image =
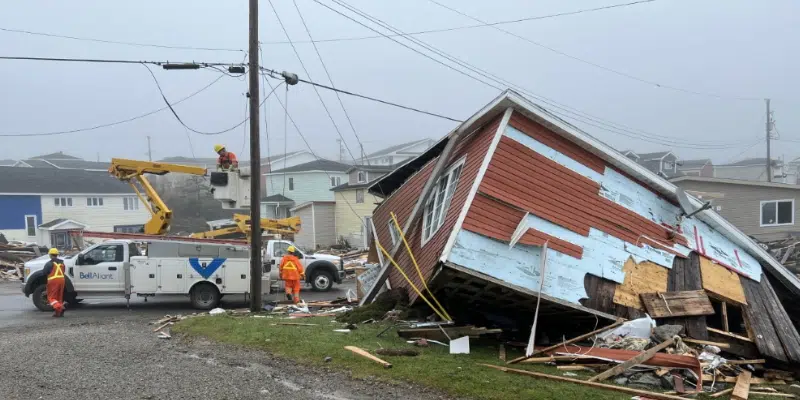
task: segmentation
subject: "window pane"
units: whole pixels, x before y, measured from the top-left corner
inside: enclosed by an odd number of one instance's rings
[[[103,206],[103,198],[99,198],[98,202],[100,206]]]
[[[59,198],[54,198],[54,206],[58,206],[60,205]]]
[[[124,210],[128,210],[128,198],[123,198],[123,206]]]
[[[85,199],[87,200],[87,206],[91,206],[92,204],[92,199],[90,198]]]
[[[33,216],[26,216],[26,223],[27,235],[30,236],[35,236],[36,232],[36,218]]]
[[[776,202],[770,202],[768,203],[763,203],[761,213],[761,224],[763,225],[776,224]]]
[[[72,198],[67,198],[67,202],[68,206],[72,206]]]
[[[777,209],[778,217],[777,219],[779,224],[791,224],[793,221],[793,202],[789,201],[786,201],[778,203],[778,211]]]

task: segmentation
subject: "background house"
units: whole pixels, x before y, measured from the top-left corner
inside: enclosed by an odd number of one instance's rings
[[[796,201],[800,194],[800,186],[777,183],[716,178],[687,176],[681,176],[670,180],[676,185],[705,201],[710,201],[715,211],[733,224],[744,233],[761,241],[772,241],[800,234],[800,226],[796,225],[795,217],[800,203]]]
[[[78,157],[68,155],[61,152],[58,152],[49,154],[37,156],[26,159],[19,160],[12,166],[31,168],[45,168],[68,169],[80,169],[94,171],[107,171],[110,165],[108,162],[90,161],[84,160]]]
[[[714,165],[710,159],[698,159],[694,160],[679,160],[677,163],[677,170],[680,175],[694,176],[713,177],[714,175]]]
[[[343,183],[348,179],[347,172],[352,166],[338,162],[322,159],[300,164],[284,169],[276,170],[265,175],[265,191],[267,196],[280,194],[292,200],[298,206],[308,202],[317,201],[334,201],[334,195],[330,189]]]
[[[675,176],[679,174],[678,169],[677,157],[670,151],[666,151],[649,153],[636,153],[630,150],[624,150],[622,154],[660,176],[667,178]]]
[[[362,248],[368,248],[371,235],[372,223],[372,214],[378,201],[374,195],[367,193],[368,187],[378,179],[392,170],[394,166],[364,165],[357,165],[347,171],[349,176],[347,182],[331,189],[335,194],[335,208],[336,236],[338,240],[347,242],[351,247]]]
[[[749,158],[732,163],[719,165],[714,165],[714,177],[718,178],[767,182],[766,163],[767,158]],[[786,176],[783,169],[784,167],[782,160],[773,159],[772,164],[773,182],[786,182]]]
[[[431,139],[423,139],[392,146],[367,155],[361,159],[360,164],[365,165],[396,165],[415,157],[422,153],[434,145],[435,141]]]
[[[290,209],[294,207],[295,203],[293,200],[280,194],[269,195],[261,199],[261,214],[262,218],[280,219],[289,217],[291,214]]]
[[[106,173],[71,169],[0,167],[0,232],[9,240],[36,242],[40,245],[67,248],[71,247],[68,231],[72,229],[82,229],[111,232],[130,232],[140,230],[150,215],[129,185],[110,176]]]
[[[291,214],[300,217],[302,225],[299,233],[295,234],[294,238],[294,242],[303,249],[311,251],[322,248],[329,248],[337,243],[335,228],[335,202],[331,201],[310,201],[299,205],[291,209]]]

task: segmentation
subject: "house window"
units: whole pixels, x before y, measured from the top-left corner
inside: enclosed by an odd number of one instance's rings
[[[675,168],[675,163],[672,161],[664,161],[664,169],[667,170],[674,170]]]
[[[123,206],[124,210],[131,210],[131,211],[140,209],[139,208],[139,199],[136,197],[124,197],[123,200]]]
[[[123,233],[141,233],[145,230],[143,225],[115,225],[113,228],[114,232]]]
[[[36,235],[37,223],[37,217],[34,215],[26,215],[25,218],[25,224],[26,228],[27,236],[31,237],[35,237]]]
[[[422,244],[424,245],[438,230],[442,225],[448,210],[450,201],[453,195],[463,168],[464,161],[462,159],[449,169],[446,174],[439,178],[426,204],[423,219],[423,227]]]
[[[87,200],[87,206],[92,207],[96,207],[103,206],[103,198],[93,197],[89,197],[85,200]]]
[[[335,187],[341,185],[341,177],[332,177],[334,176],[330,177],[331,183],[331,187]]]
[[[760,214],[761,218],[761,226],[771,226],[792,225],[794,222],[794,202],[793,198],[788,200],[762,201]]]
[[[392,244],[394,246],[399,240],[400,242],[400,233],[396,225],[395,225],[393,220],[389,220],[388,223]]]
[[[357,174],[357,182],[360,183],[365,183],[366,181],[366,172],[362,171],[359,171]]]
[[[295,190],[294,189],[294,178],[288,178],[288,182],[289,186],[288,190],[291,191]]]
[[[68,197],[56,197],[54,200],[54,205],[57,207],[72,207],[73,205],[72,198]]]
[[[356,190],[356,202],[357,204],[361,204],[364,203],[364,191],[363,189],[360,189]]]

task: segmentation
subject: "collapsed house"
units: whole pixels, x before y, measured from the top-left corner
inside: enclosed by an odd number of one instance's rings
[[[482,318],[517,323],[520,331],[529,330],[534,310],[538,309],[540,328],[554,340],[569,332],[585,332],[594,325],[607,325],[620,317],[630,319],[644,316],[646,312],[661,324],[681,324],[689,338],[730,343],[727,351],[745,357],[761,356],[777,362],[800,363],[800,339],[796,323],[780,302],[800,296],[800,281],[753,241],[713,211],[704,209],[700,200],[683,195],[675,186],[589,135],[510,90],[506,91],[424,153],[376,181],[368,191],[383,199],[373,214],[374,237],[391,258],[379,253],[381,265],[363,277],[367,290],[361,304],[371,301],[385,287],[408,289],[411,302],[419,301],[424,279],[431,292],[459,319]],[[395,215],[412,251],[408,252],[391,217]],[[540,261],[546,248],[546,264]]]

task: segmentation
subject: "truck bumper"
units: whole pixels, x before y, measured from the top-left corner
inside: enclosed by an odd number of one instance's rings
[[[338,271],[336,279],[336,283],[341,284],[345,276],[345,272],[343,271]]]

